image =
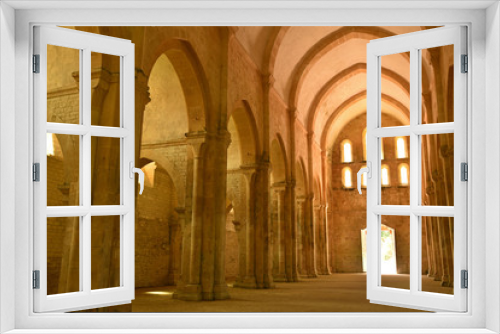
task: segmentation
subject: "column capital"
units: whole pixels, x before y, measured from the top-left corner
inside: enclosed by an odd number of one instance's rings
[[[286,182],[286,187],[295,187],[296,185],[296,181],[295,179],[291,179],[287,181]]]
[[[207,134],[205,131],[199,131],[197,132],[190,132],[185,134],[186,138],[186,143],[192,148],[194,157],[197,158],[201,157],[202,153],[203,145],[204,144],[206,140]]]
[[[306,195],[302,195],[300,196],[296,196],[296,201],[299,203],[303,203],[307,200],[307,196]]]
[[[271,189],[277,192],[285,191],[286,186],[286,182],[282,181],[283,182],[276,182],[271,185]]]

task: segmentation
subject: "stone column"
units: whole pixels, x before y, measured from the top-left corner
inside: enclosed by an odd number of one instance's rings
[[[302,197],[297,197],[297,244],[298,244],[297,249],[297,266],[299,275],[306,275],[307,271],[306,272],[305,260],[304,251],[305,253],[304,240],[304,207],[305,199],[302,195]]]
[[[286,182],[284,205],[284,225],[285,229],[284,233],[285,249],[285,273],[287,282],[294,282],[298,281],[297,264],[297,246],[296,229],[295,200],[295,182]]]
[[[234,287],[253,288],[257,288],[256,271],[256,255],[255,257],[256,248],[255,227],[256,229],[255,214],[255,169],[242,167],[243,171],[243,175],[246,185],[246,196],[247,201],[246,206],[245,219],[246,223],[244,227],[240,227],[240,229],[243,233],[240,242],[243,247],[240,246],[240,255],[241,279],[234,283]]]
[[[210,241],[213,241],[214,253],[214,262],[212,267],[208,260],[205,267],[209,270],[214,267],[213,298],[210,294],[210,284],[207,292],[209,297],[218,300],[228,299],[229,295],[226,280],[225,260],[226,240],[226,225],[227,171],[227,151],[231,141],[230,133],[226,129],[227,122],[225,117],[222,116],[224,127],[220,129],[218,135],[214,137],[214,149],[207,158],[209,160],[214,157],[213,175],[214,179],[213,188],[205,187],[205,197],[207,197],[207,190],[214,194],[214,214],[213,218],[215,235]],[[212,173],[207,168],[208,175],[206,174],[204,178],[209,179]],[[207,213],[207,207],[211,202],[205,204],[205,213]],[[207,277],[206,273],[203,273],[203,278]],[[203,286],[204,292],[207,288]],[[203,255],[206,254],[204,249]],[[204,224],[206,227],[206,220]]]
[[[319,234],[317,238],[318,243],[317,247],[318,251],[318,257],[317,261],[318,265],[318,273],[321,275],[328,275],[330,274],[328,262],[328,249],[327,226],[326,222],[327,218],[327,208],[326,204],[319,205],[318,222],[317,220],[318,226],[317,230]]]
[[[314,219],[314,205],[313,207],[314,194],[312,193],[307,196],[305,203],[304,230],[305,236],[304,241],[306,261],[306,265],[307,275],[308,278],[316,278],[317,276],[316,268],[315,263],[315,242]]]
[[[322,248],[321,241],[322,243],[321,232],[322,234],[321,227],[321,205],[315,204],[313,208],[313,219],[315,247],[314,249],[315,259],[316,270],[317,274],[321,274],[322,265],[321,264]]]
[[[204,161],[203,157],[205,141],[205,134],[187,134],[188,149],[190,149],[193,157],[192,182],[191,217],[186,219],[190,219],[189,230],[185,235],[183,246],[186,250],[182,259],[182,284],[178,285],[178,289],[173,293],[173,298],[188,300],[202,300],[200,273],[201,275],[201,248],[203,233],[202,235],[203,212],[203,190],[204,172],[203,174]]]
[[[256,164],[255,189],[256,189],[255,198],[255,272],[256,274],[257,288],[274,288],[272,270],[272,261],[270,243],[269,239],[271,228],[269,222],[269,177],[270,169],[269,158],[266,152],[262,162]]]
[[[281,282],[286,281],[286,272],[285,268],[286,258],[285,251],[286,253],[286,247],[285,243],[286,235],[285,218],[286,204],[285,187],[281,184],[274,184],[273,189],[275,193],[276,200],[274,228],[273,231],[274,244],[273,249],[274,256],[273,273],[273,280]]]

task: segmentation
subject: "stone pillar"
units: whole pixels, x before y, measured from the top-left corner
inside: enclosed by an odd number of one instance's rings
[[[212,267],[208,260],[206,264],[207,269],[214,268],[213,297],[210,291],[211,286],[202,288],[207,291],[209,300],[213,299],[218,300],[228,299],[229,295],[226,280],[225,260],[226,240],[226,218],[227,164],[227,151],[231,141],[230,134],[225,128],[227,124],[226,118],[223,117],[224,128],[219,130],[218,135],[214,137],[214,149],[207,158],[210,162],[211,157],[214,157],[213,178],[214,176],[213,188],[205,187],[205,197],[207,198],[207,191],[214,194],[214,202],[206,201],[204,210],[207,214],[207,208],[210,204],[214,205],[214,216],[212,220],[214,223],[215,237],[209,240],[213,242],[214,252],[214,263]],[[205,178],[209,179],[213,172],[207,169],[208,174],[205,174]],[[204,272],[203,277],[207,276]],[[206,227],[206,220],[204,224]],[[204,249],[204,255],[206,254]]]
[[[286,246],[285,241],[286,237],[285,218],[286,205],[285,188],[282,184],[274,184],[273,188],[275,196],[275,205],[274,209],[276,210],[273,215],[274,220],[273,231],[273,237],[274,241],[273,246],[273,277],[274,281],[281,282],[286,281],[285,264],[286,260],[285,251]]]
[[[307,278],[316,278],[317,276],[316,268],[315,263],[315,240],[314,221],[313,202],[314,198],[314,194],[310,193],[307,197],[305,202],[304,231],[305,236],[304,239],[306,262]]]
[[[307,273],[305,263],[305,255],[304,257],[305,250],[304,235],[305,237],[304,230],[304,209],[305,197],[297,197],[297,244],[298,244],[297,249],[297,266],[299,275],[306,275]]]
[[[260,161],[257,164],[257,170],[255,182],[256,195],[255,202],[255,216],[256,226],[255,230],[256,244],[256,276],[258,288],[270,288],[274,287],[272,271],[272,252],[269,238],[271,231],[269,212],[269,189],[270,183],[269,179],[270,167],[270,159],[269,155],[270,147],[270,137],[269,133],[270,129],[270,95],[274,82],[273,74],[268,72],[268,68],[265,68],[262,77],[262,92],[263,96],[262,101],[262,153]]]
[[[309,195],[307,199],[308,229],[308,277],[317,277],[316,263],[317,249],[318,245],[317,244],[317,219],[315,219],[314,200],[315,195],[314,192],[314,182],[313,171],[314,167],[313,160],[313,152],[314,132],[310,131],[307,135],[308,163],[308,174],[307,172],[308,180],[309,190]],[[317,194],[318,198],[321,194]]]
[[[295,203],[296,205],[295,196],[295,181],[286,183],[284,203],[284,221],[285,231],[284,235],[285,243],[285,273],[287,282],[298,282],[297,261],[297,247],[296,226]]]
[[[201,263],[202,227],[203,217],[203,186],[204,176],[203,169],[204,161],[203,157],[205,141],[205,135],[201,134],[197,136],[193,134],[188,134],[188,149],[190,149],[193,157],[192,164],[192,187],[191,210],[191,217],[186,217],[186,222],[189,218],[190,223],[185,225],[190,231],[184,230],[183,247],[187,249],[183,253],[181,268],[182,268],[182,282],[178,285],[178,289],[173,293],[173,298],[188,300],[202,300],[200,273]]]
[[[257,285],[257,288],[274,288],[272,270],[272,261],[270,243],[269,239],[271,228],[269,222],[269,175],[270,171],[269,164],[269,158],[266,153],[262,161],[256,165],[255,190],[256,188],[255,197],[255,269]]]
[[[243,175],[246,185],[246,198],[245,227],[241,226],[237,230],[241,234],[240,243],[240,278],[234,284],[235,287],[250,288],[257,288],[256,271],[256,244],[255,231],[256,227],[255,216],[255,169],[247,168],[243,168]]]
[[[317,237],[317,267],[319,275],[328,275],[330,274],[328,262],[328,249],[327,226],[326,222],[327,218],[327,208],[326,204],[319,205],[319,209],[317,225],[318,236]]]
[[[321,232],[322,234],[321,227],[321,205],[315,204],[313,208],[313,219],[315,247],[314,246],[315,262],[316,270],[317,274],[321,274],[321,262],[322,248],[321,241],[322,243]]]

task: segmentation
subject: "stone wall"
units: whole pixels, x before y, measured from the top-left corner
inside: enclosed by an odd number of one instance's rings
[[[346,125],[339,134],[331,152],[332,172],[332,198],[329,206],[332,213],[331,231],[332,249],[333,254],[332,271],[342,273],[362,272],[362,261],[361,230],[366,228],[366,188],[361,196],[357,191],[356,176],[357,171],[366,165],[363,157],[362,134],[366,126],[366,118],[364,114]],[[391,204],[409,205],[409,187],[399,187],[398,172],[398,164],[403,163],[409,163],[409,159],[396,159],[395,144],[393,138],[384,138],[384,157],[383,164],[387,164],[390,169],[390,182],[391,186],[382,188],[382,198]],[[385,216],[381,218],[383,224],[395,229],[396,241],[397,269],[399,273],[409,273],[409,224],[405,223],[405,218],[394,216]],[[353,163],[341,163],[341,156],[340,143],[346,139],[352,142]],[[344,189],[342,182],[342,169],[347,166],[352,170],[353,189]],[[389,126],[396,126],[401,125],[397,120],[383,114],[383,122]]]

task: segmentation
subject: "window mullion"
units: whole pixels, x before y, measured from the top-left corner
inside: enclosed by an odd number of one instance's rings
[[[419,125],[419,109],[420,77],[420,53],[418,49],[414,48],[410,50],[410,126],[411,130],[410,137],[410,150],[409,154],[410,160],[410,210],[412,209],[418,205],[420,183],[419,154],[419,137],[413,130]],[[419,217],[411,210],[410,221],[410,290],[412,294],[417,292],[420,284],[419,265],[421,254],[418,246],[420,237],[418,231]]]
[[[88,130],[91,125],[91,52],[89,48],[85,48],[83,51],[81,83],[80,92],[80,99],[82,102],[81,111],[82,109],[82,123]],[[82,241],[80,248],[83,260],[81,263],[81,273],[83,284],[83,291],[90,294],[91,290],[91,216],[89,211],[83,218],[83,234]],[[83,152],[80,160],[81,168],[83,171],[82,185],[83,191],[83,206],[90,209],[91,203],[92,178],[91,169],[91,135],[89,130],[83,136]]]

